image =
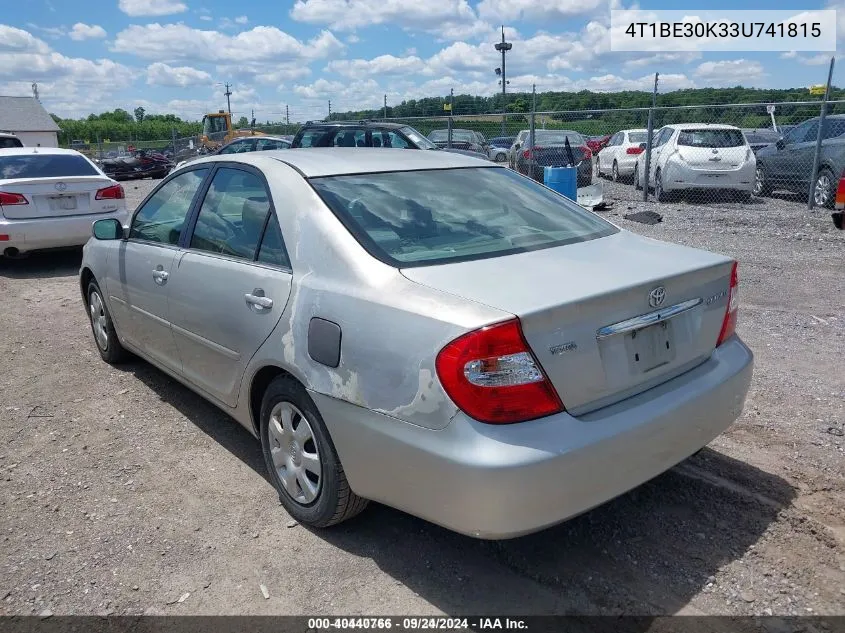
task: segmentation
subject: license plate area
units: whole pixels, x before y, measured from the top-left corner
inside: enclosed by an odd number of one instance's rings
[[[627,333],[625,342],[629,360],[629,365],[633,373],[637,374],[646,373],[671,362],[675,359],[676,353],[674,342],[673,329],[671,319]]]
[[[75,210],[77,207],[77,200],[76,196],[53,196],[49,198],[49,203],[51,210]]]

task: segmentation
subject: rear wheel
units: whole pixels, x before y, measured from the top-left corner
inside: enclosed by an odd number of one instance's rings
[[[351,490],[331,439],[318,410],[302,386],[292,378],[280,377],[271,382],[264,395],[261,410],[260,436],[266,465],[272,482],[278,493],[280,501],[290,515],[301,523],[316,527],[326,527],[339,523],[360,513],[368,503]]]
[[[640,181],[639,168],[638,164],[636,164],[634,170],[633,178],[634,182],[634,186],[636,190],[642,190],[642,185]]]
[[[832,208],[834,203],[835,195],[834,183],[835,181],[833,173],[828,168],[824,168],[820,171],[816,181],[813,195],[815,206],[822,207]]]
[[[662,174],[659,168],[656,172],[655,177],[654,194],[657,202],[667,202],[669,194],[664,190],[662,182]]]
[[[616,160],[614,160],[612,167],[611,175],[612,181],[617,182],[619,179],[619,175],[618,164]]]
[[[102,293],[96,281],[91,281],[88,287],[88,312],[95,341],[101,358],[109,364],[115,364],[125,359],[127,353],[120,343],[118,338],[110,315],[103,299]]]
[[[753,189],[753,194],[756,196],[768,196],[771,192],[771,188],[764,170],[762,166],[758,165],[755,174],[755,183]]]
[[[495,154],[495,162],[500,163],[502,163],[507,162],[507,156],[504,152],[500,152]]]

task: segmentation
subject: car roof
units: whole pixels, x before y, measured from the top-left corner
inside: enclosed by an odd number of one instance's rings
[[[26,155],[30,154],[47,155],[70,155],[83,156],[81,153],[74,150],[51,147],[30,147],[5,148],[0,150],[0,155],[4,156],[15,155]]]
[[[0,136],[4,137],[8,137],[17,138],[17,137],[18,136],[11,132],[4,132],[0,131]]]
[[[297,148],[215,156],[200,159],[187,164],[192,166],[205,162],[230,161],[251,164],[258,167],[267,166],[267,160],[274,160],[287,164],[301,173],[306,178],[338,175],[471,167],[504,168],[485,159],[441,150],[421,150],[374,148],[349,148],[339,147],[319,148]]]
[[[663,127],[684,130],[691,129],[726,129],[741,130],[736,126],[724,124],[702,123],[677,123],[673,124],[668,124]]]
[[[397,129],[407,126],[403,123],[369,121],[310,121],[303,125],[303,128],[314,127],[349,127],[351,126],[390,129]]]

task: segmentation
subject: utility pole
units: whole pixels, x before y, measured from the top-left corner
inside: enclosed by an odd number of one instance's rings
[[[289,125],[290,125],[289,111],[289,107],[286,103],[286,124]]]
[[[330,120],[331,116],[331,100],[328,100],[328,117]]]
[[[231,110],[230,97],[232,93],[230,89],[230,84],[226,81],[225,86],[226,90],[224,94],[226,96],[227,100],[227,106],[228,112],[231,116]]]
[[[645,173],[639,177],[644,178],[643,185],[643,201],[648,201],[650,166],[652,149],[653,123],[654,108],[656,107],[656,99],[659,76],[659,73],[655,73],[653,93],[652,106],[649,110],[648,118],[645,163]]]
[[[38,87],[38,83],[33,83],[32,86],[32,90],[35,100],[40,102]]]
[[[502,58],[502,62],[501,69],[497,69],[501,74],[502,96],[502,113],[502,126],[501,130],[502,136],[506,136],[506,87],[507,83],[506,76],[506,52],[512,49],[512,44],[505,41],[504,26],[501,26],[502,39],[500,43],[495,44],[495,49],[501,52]]]
[[[387,119],[387,96],[385,93],[384,98],[384,113],[383,118],[386,119]]]

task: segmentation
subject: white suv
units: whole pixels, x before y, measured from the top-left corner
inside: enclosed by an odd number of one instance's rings
[[[655,198],[659,201],[665,201],[670,192],[686,190],[731,190],[740,201],[748,201],[751,197],[755,181],[756,163],[755,156],[741,130],[734,126],[714,124],[673,124],[662,127],[655,135],[650,167],[649,185],[654,188]],[[637,189],[642,189],[645,153],[639,155],[634,171],[634,183]]]

